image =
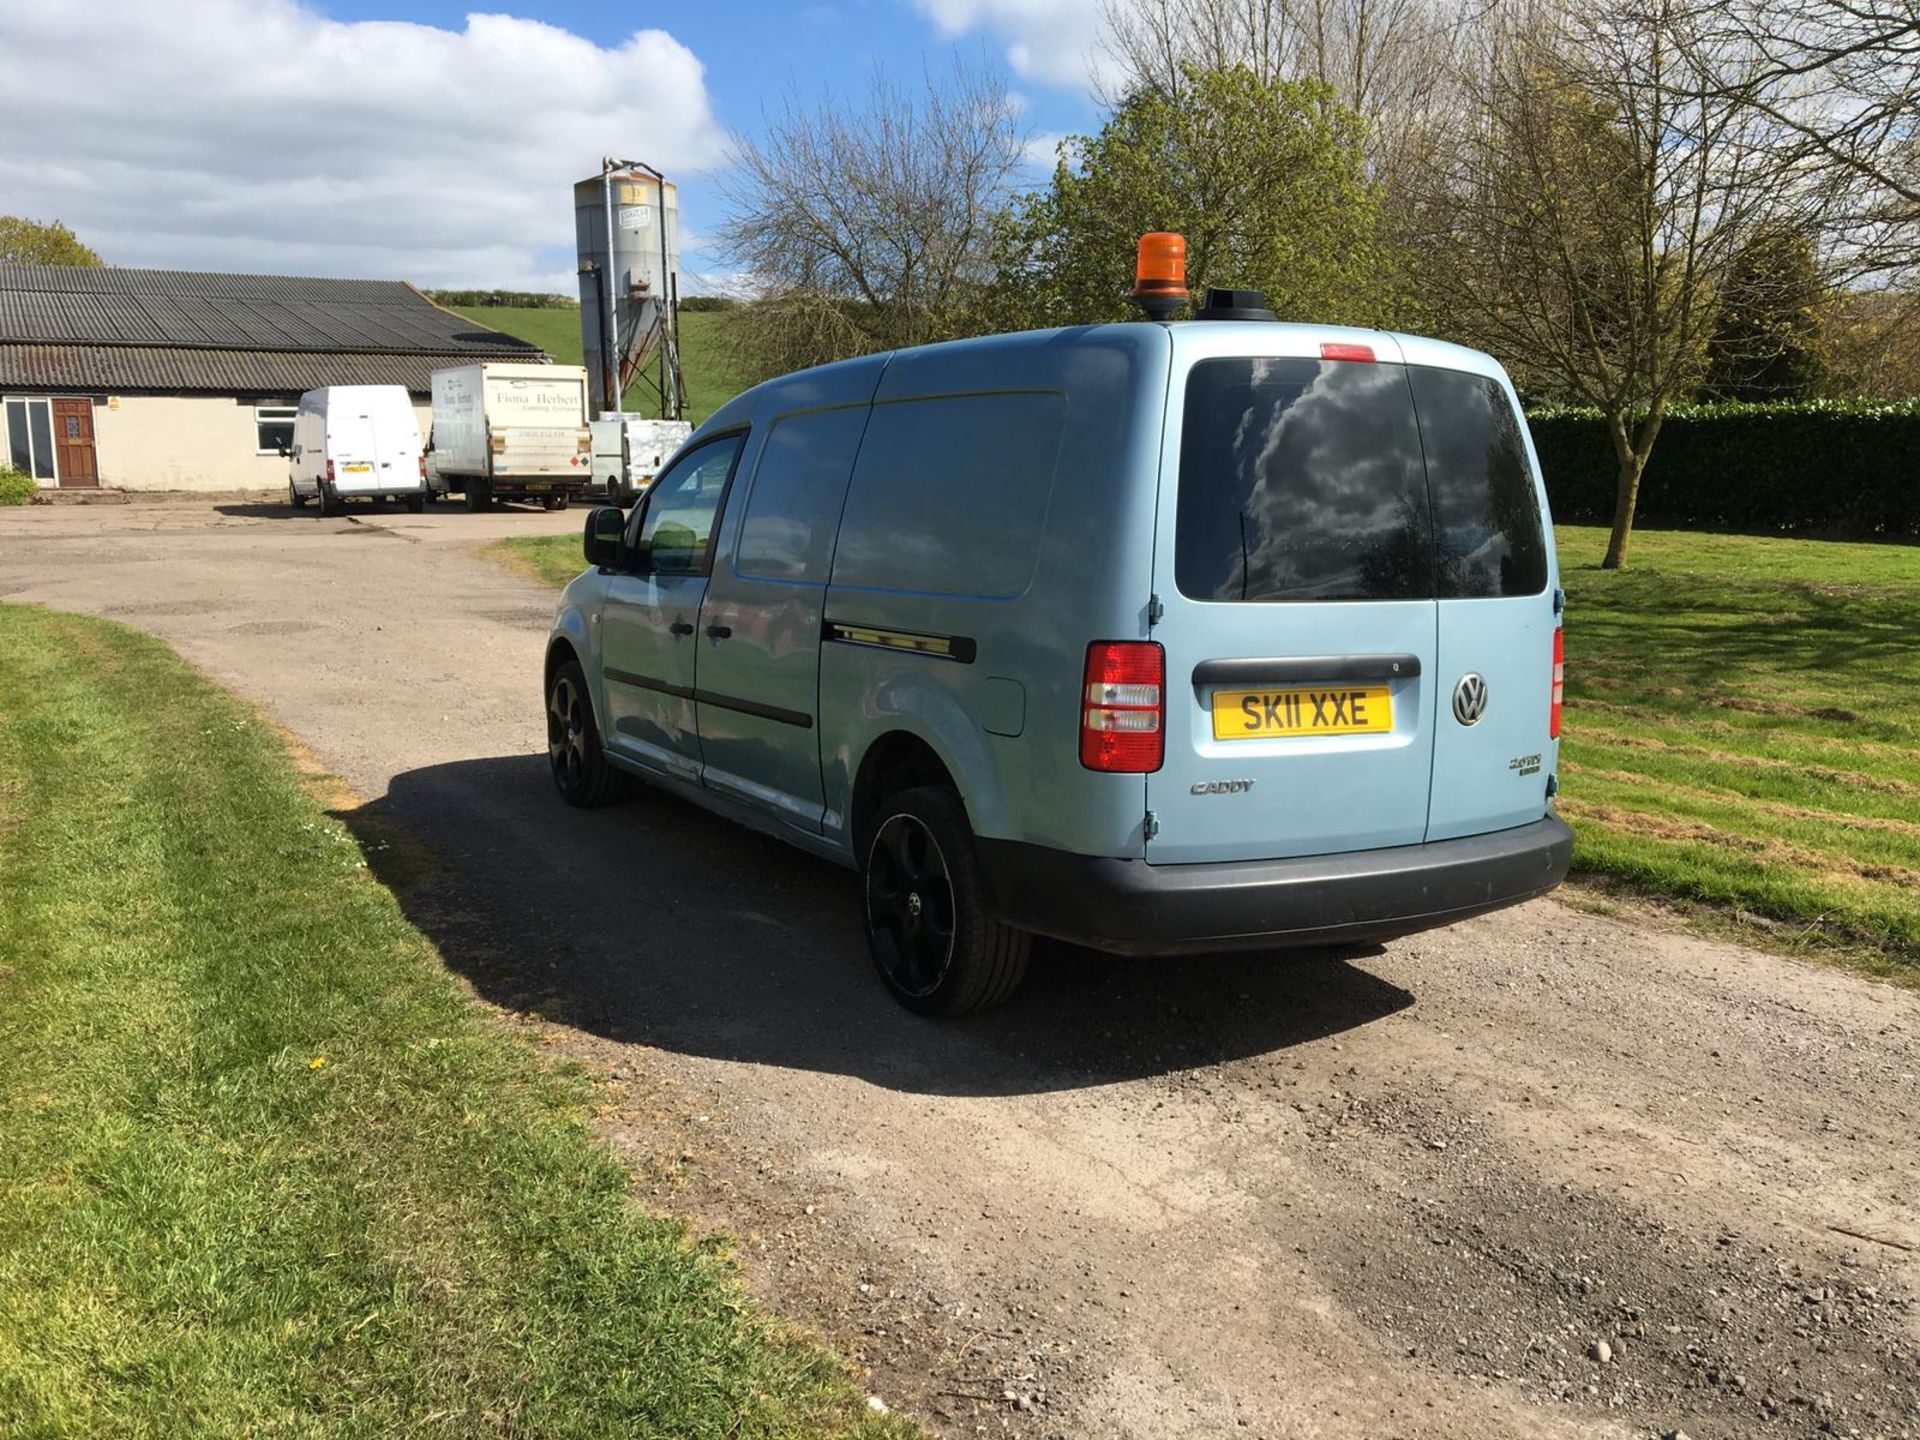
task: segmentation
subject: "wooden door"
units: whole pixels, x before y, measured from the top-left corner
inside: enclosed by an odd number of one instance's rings
[[[89,400],[56,398],[50,402],[57,457],[58,484],[62,487],[97,487],[99,483],[93,436],[92,405]]]

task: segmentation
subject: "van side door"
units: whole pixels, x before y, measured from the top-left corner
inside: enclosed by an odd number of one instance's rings
[[[601,605],[599,643],[604,744],[650,771],[697,784],[702,766],[694,705],[698,623],[726,492],[746,437],[743,431],[717,437],[682,455],[630,520],[625,551],[631,558],[626,569],[610,579]]]
[[[700,617],[697,714],[706,786],[800,828],[819,833],[824,810],[817,701],[824,600],[849,479],[871,411],[862,404],[783,416],[769,430],[728,520]]]

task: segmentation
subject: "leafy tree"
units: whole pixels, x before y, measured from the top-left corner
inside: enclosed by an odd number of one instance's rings
[[[1530,393],[1598,409],[1613,447],[1617,478],[1613,525],[1603,566],[1625,565],[1642,476],[1669,406],[1690,399],[1707,377],[1709,349],[1740,290],[1742,258],[1758,234],[1817,232],[1832,193],[1818,179],[1782,164],[1781,124],[1742,91],[1709,85],[1697,48],[1681,42],[1691,18],[1670,0],[1560,0],[1527,10],[1490,29],[1480,66],[1430,174],[1416,235],[1423,285],[1456,334],[1505,358]]]
[[[99,268],[104,263],[98,254],[79,240],[73,231],[58,221],[39,222],[17,216],[0,215],[0,263],[40,264]]]
[[[1189,285],[1197,297],[1207,285],[1260,288],[1281,318],[1365,324],[1380,318],[1390,303],[1380,240],[1380,199],[1363,162],[1364,123],[1317,80],[1265,80],[1247,67],[1203,69],[1188,64],[1178,90],[1142,85],[1123,98],[1097,135],[1064,141],[1049,190],[1024,197],[1002,220],[996,244],[996,285],[982,297],[979,328],[1014,328],[1120,320],[1134,315],[1127,299],[1137,238],[1148,230],[1176,230],[1187,239]]]
[[[1809,237],[1798,231],[1767,229],[1754,236],[1733,260],[1720,295],[1722,314],[1708,344],[1704,399],[1754,402],[1808,398],[1818,392],[1826,370],[1821,319],[1829,303],[1829,291]]]

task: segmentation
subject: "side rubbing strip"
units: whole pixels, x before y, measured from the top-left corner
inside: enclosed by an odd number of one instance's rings
[[[823,640],[919,654],[971,664],[976,656],[976,643],[971,637],[930,635],[834,622],[830,619],[824,622]]]
[[[609,667],[603,667],[604,677],[622,684],[666,694],[680,699],[695,699],[695,692],[692,688],[676,685],[651,677]]]
[[[813,726],[813,717],[807,713],[710,691],[677,685],[650,677],[605,666],[602,673],[607,679],[623,684],[750,715],[805,729]]]

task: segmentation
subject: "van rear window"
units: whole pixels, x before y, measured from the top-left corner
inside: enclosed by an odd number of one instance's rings
[[[1422,366],[1408,367],[1424,447],[1435,525],[1437,594],[1442,598],[1497,597],[1539,594],[1547,584],[1547,563],[1538,502],[1519,422],[1502,386],[1488,377]]]
[[[1420,439],[1404,374],[1399,366],[1282,358],[1224,358],[1197,362],[1187,376],[1175,541],[1176,584],[1191,599],[1250,602],[1425,598],[1432,593],[1432,547]]]
[[[1426,367],[1306,359],[1236,357],[1198,362],[1187,376],[1175,540],[1175,580],[1183,594],[1198,600],[1248,602],[1422,599],[1536,594],[1545,588],[1546,560],[1539,510],[1518,420],[1500,385],[1484,377]]]

